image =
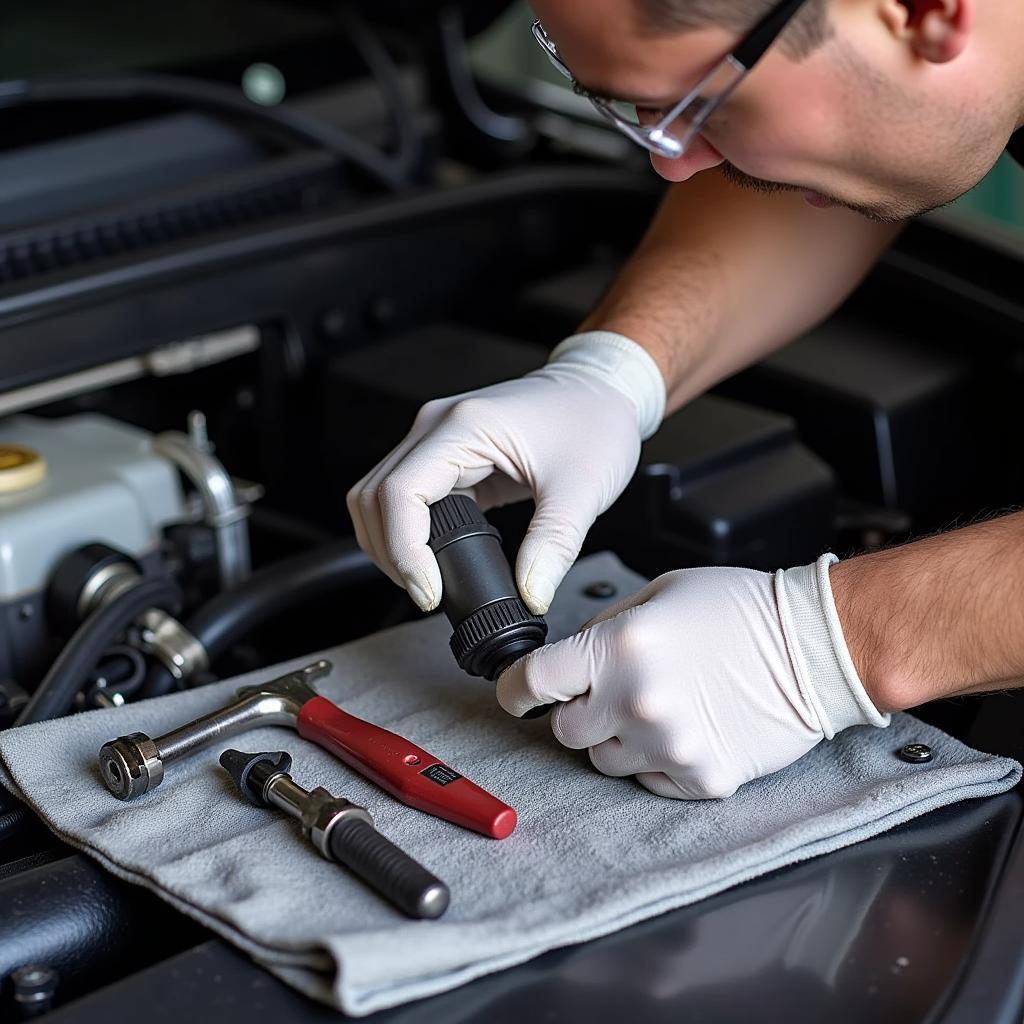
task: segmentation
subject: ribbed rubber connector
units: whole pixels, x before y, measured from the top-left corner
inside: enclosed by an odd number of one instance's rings
[[[457,624],[450,640],[451,649],[459,666],[467,673],[494,681],[511,663],[543,644],[547,633],[547,625],[543,618],[533,615],[519,598],[507,598],[479,608]]]
[[[446,545],[467,535],[483,534],[495,537],[500,541],[500,532],[488,522],[473,499],[466,496],[453,494],[430,506],[430,532],[428,542],[436,552]]]
[[[436,556],[442,579],[442,606],[453,628],[450,644],[457,663],[467,673],[494,681],[511,663],[543,644],[548,633],[544,618],[531,613],[519,596],[508,561],[502,549],[500,533],[488,522],[472,498],[462,495],[450,495],[430,507],[430,545]]]

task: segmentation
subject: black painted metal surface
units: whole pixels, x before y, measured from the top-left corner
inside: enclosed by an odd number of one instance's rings
[[[449,993],[372,1016],[383,1024],[423,1024],[440,1020],[462,1024],[517,1024],[525,1020],[597,1023],[626,1020],[719,1023],[756,1019],[793,1022],[908,1024],[921,1021],[982,1022],[1020,1019],[1024,920],[1019,897],[1024,889],[1024,846],[1015,842],[1023,818],[1021,797],[1011,794],[941,810],[875,839],[783,871],[606,938],[548,954],[518,968],[488,977]],[[143,1005],[149,1024],[217,1019],[220,1024],[251,1021],[256,1014],[272,1013],[295,1023],[337,1020],[336,1013],[305,1000],[219,941],[210,941],[65,1007],[45,1018],[55,1024],[135,1022]],[[988,955],[978,959],[979,941]]]

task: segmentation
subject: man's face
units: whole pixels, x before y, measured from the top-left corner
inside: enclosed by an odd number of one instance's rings
[[[994,163],[1005,142],[998,123],[982,123],[986,99],[995,107],[997,96],[986,97],[977,57],[969,46],[954,60],[937,63],[922,60],[879,13],[883,4],[870,0],[847,0],[830,5],[831,38],[799,61],[786,55],[778,41],[735,92],[710,119],[687,153],[678,160],[652,156],[653,166],[662,177],[676,182],[721,163],[727,176],[747,187],[801,191],[812,205],[845,205],[875,219],[898,220],[949,202],[974,186]],[[641,119],[658,120],[658,109],[670,109],[740,40],[738,33],[713,26],[669,35],[654,33],[642,18],[639,0],[532,0],[534,11],[580,85],[603,96],[636,102]]]

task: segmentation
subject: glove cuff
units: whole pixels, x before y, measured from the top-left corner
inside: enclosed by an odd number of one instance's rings
[[[891,716],[879,712],[872,703],[859,677],[848,650],[836,609],[828,571],[839,559],[829,552],[810,565],[777,572],[775,578],[776,599],[788,648],[801,689],[817,716],[825,737],[829,739],[845,728],[856,725],[888,726]]]
[[[552,352],[548,362],[575,366],[602,379],[627,397],[636,408],[641,439],[646,440],[656,432],[664,417],[667,398],[665,383],[655,361],[643,347],[623,335],[606,331],[591,331],[571,336],[560,343]]]

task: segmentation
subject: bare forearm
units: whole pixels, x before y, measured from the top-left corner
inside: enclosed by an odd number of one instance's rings
[[[761,194],[739,189],[713,171],[672,187],[639,249],[609,293],[581,328],[617,331],[637,341],[652,354],[667,381],[670,412],[730,374],[800,335],[828,314],[846,298],[899,229],[876,224],[848,211],[813,209],[798,194]]]
[[[865,687],[880,711],[893,711],[912,707],[932,699],[1024,684],[1024,513],[1017,513],[950,533],[841,562],[831,569],[832,587],[848,647]]]

